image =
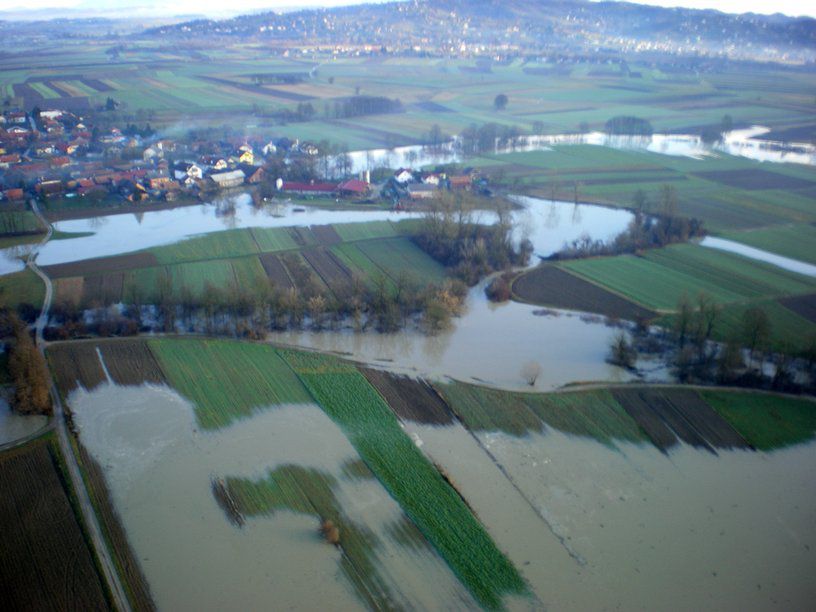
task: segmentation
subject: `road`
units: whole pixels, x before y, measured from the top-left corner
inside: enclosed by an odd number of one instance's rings
[[[72,447],[66,422],[62,403],[49,368],[48,372],[50,389],[53,405],[53,426],[56,430],[60,447],[90,541],[95,551],[115,606],[121,612],[131,612],[131,607],[105,540]],[[53,296],[53,286],[50,279],[36,264],[36,256],[40,247],[50,239],[53,229],[43,216],[35,200],[30,201],[32,210],[48,229],[45,238],[29,255],[26,265],[45,282],[46,289],[43,307],[35,325],[37,347],[44,356],[46,344],[42,335],[47,323]]]

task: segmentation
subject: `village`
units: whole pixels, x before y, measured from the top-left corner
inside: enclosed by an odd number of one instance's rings
[[[431,199],[441,190],[470,190],[474,185],[486,192],[486,181],[474,173],[421,172],[401,167],[394,172],[380,168],[373,184],[371,170],[365,170],[352,177],[348,161],[325,163],[332,153],[321,151],[317,144],[284,137],[265,140],[255,137],[230,137],[219,140],[161,138],[148,126],[142,129],[133,124],[101,130],[82,117],[68,111],[35,109],[28,113],[18,110],[7,110],[0,117],[0,202],[6,205],[19,204],[34,196],[47,205],[86,208],[141,203],[145,204],[205,199],[220,191],[246,186],[258,186],[257,197],[268,200],[278,196],[312,199],[332,198],[338,202],[361,203],[384,203],[397,208],[409,207],[412,201]]]

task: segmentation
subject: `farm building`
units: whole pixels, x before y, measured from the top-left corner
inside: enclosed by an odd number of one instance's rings
[[[281,191],[301,194],[322,195],[329,195],[334,194],[337,189],[337,185],[332,183],[303,183],[299,182],[283,181],[279,189]]]
[[[242,170],[235,170],[233,171],[211,174],[210,178],[219,188],[224,189],[234,187],[243,184],[246,177]]]
[[[451,189],[470,189],[472,184],[472,177],[469,175],[462,175],[460,176],[453,176],[449,177],[449,184]]]
[[[360,196],[368,195],[370,191],[370,185],[364,181],[352,179],[342,183],[337,186],[337,191],[343,195]]]
[[[408,194],[411,199],[426,199],[433,198],[436,194],[438,190],[436,186],[427,184],[412,184],[408,186]]]

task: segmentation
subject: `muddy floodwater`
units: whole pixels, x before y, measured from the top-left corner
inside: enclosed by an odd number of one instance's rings
[[[816,565],[816,443],[771,452],[727,451],[715,455],[683,445],[664,455],[651,446],[624,444],[617,449],[552,430],[519,438],[496,432],[471,435],[461,427],[437,427],[408,424],[408,430],[422,449],[446,470],[499,544],[516,564],[544,603],[560,610],[640,609],[645,610],[808,610],[816,599],[813,569]]]
[[[380,539],[374,560],[400,606],[417,609],[472,609],[474,602],[435,552],[406,549],[391,539],[386,530],[403,516],[399,507],[376,480],[342,480],[341,465],[359,456],[337,426],[315,405],[276,406],[214,433],[197,430],[191,405],[170,388],[154,386],[121,387],[105,383],[90,393],[80,389],[69,396],[82,442],[102,466],[116,506],[160,610],[360,609],[363,605],[339,567],[340,552],[318,534],[319,519],[287,511],[249,519],[242,530],[230,524],[211,494],[211,478],[232,476],[259,479],[279,465],[292,464],[319,469],[336,477],[341,486],[334,492],[346,513],[368,528]]]
[[[505,388],[530,388],[521,371],[531,362],[541,365],[542,371],[534,387],[540,390],[551,389],[570,382],[607,380],[619,382],[631,379],[631,374],[605,362],[611,340],[619,330],[608,325],[603,318],[547,309],[514,302],[494,304],[485,299],[484,282],[471,289],[466,299],[464,312],[454,320],[450,329],[431,336],[410,329],[388,334],[356,333],[351,330],[314,332],[308,331],[274,333],[269,336],[274,342],[341,354],[351,359],[406,373],[437,379],[448,377]],[[523,208],[515,213],[518,236],[531,239],[536,256],[545,257],[560,249],[565,243],[585,235],[607,241],[624,230],[632,218],[630,212],[589,205],[577,205],[521,196],[512,196]],[[537,265],[539,257],[534,257],[530,265]]]
[[[666,455],[647,445],[620,444],[617,448],[552,430],[520,437],[495,432],[469,433],[461,425],[437,427],[406,422],[406,434],[446,472],[495,540],[531,585],[535,598],[508,600],[509,609],[527,609],[539,603],[556,610],[619,609],[807,609],[816,596],[812,574],[816,541],[816,443],[767,453],[744,451],[707,452],[680,445]],[[358,456],[341,431],[315,405],[273,406],[216,433],[196,429],[191,405],[166,386],[118,387],[104,383],[91,393],[79,389],[69,396],[82,442],[103,467],[116,506],[160,609],[270,609],[363,609],[339,567],[339,551],[320,540],[316,518],[284,512],[249,519],[242,530],[230,524],[210,493],[212,476],[259,477],[287,462],[323,470],[340,478],[340,465]],[[337,495],[347,514],[361,518],[385,543],[376,556],[388,583],[398,585],[401,604],[414,609],[472,609],[473,603],[436,554],[406,550],[388,539],[383,527],[401,515],[398,507],[375,480],[344,482]]]

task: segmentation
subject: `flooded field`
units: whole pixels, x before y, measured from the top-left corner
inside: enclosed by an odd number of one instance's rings
[[[614,136],[601,132],[531,136],[521,136],[504,145],[498,143],[493,154],[544,151],[553,146],[578,144],[610,147],[623,150],[645,151],[667,155],[702,159],[723,153],[755,160],[776,163],[793,163],[816,165],[816,147],[807,143],[784,143],[758,138],[771,130],[761,126],[752,126],[746,129],[734,130],[725,134],[721,142],[710,144],[703,142],[700,136],[688,134],[654,134],[650,136]],[[363,150],[350,152],[351,170],[355,173],[383,166],[397,168],[462,162],[467,158],[462,154],[459,142],[455,139],[433,148],[419,145],[382,149]]]
[[[160,609],[263,609],[273,602],[276,609],[359,609],[364,606],[341,571],[341,552],[320,537],[317,517],[285,511],[249,519],[242,529],[231,525],[211,494],[211,478],[227,476],[259,479],[280,465],[293,464],[326,472],[339,482],[335,493],[346,514],[369,529],[378,577],[389,587],[397,606],[427,609],[473,608],[473,602],[441,559],[430,548],[403,546],[391,533],[404,515],[376,480],[345,478],[340,468],[358,455],[337,426],[315,405],[277,406],[213,434],[196,429],[192,407],[175,392],[160,386],[122,387],[106,384],[89,393],[80,388],[69,396],[83,444],[103,467],[118,510],[150,585],[156,602]]]
[[[134,214],[114,214],[85,219],[60,221],[54,224],[56,230],[68,233],[94,233],[87,236],[49,242],[41,248],[37,260],[40,266],[120,254],[172,243],[194,235],[245,227],[285,227],[388,220],[396,221],[418,215],[414,213],[385,211],[325,210],[286,202],[258,208],[252,205],[251,198],[247,193],[228,197],[219,202]]]
[[[0,399],[0,445],[10,443],[35,433],[45,427],[48,421],[48,417],[37,415],[31,415],[23,416],[12,412],[8,404],[4,399]]]
[[[816,469],[816,443],[765,454],[747,451],[722,451],[717,455],[682,445],[666,456],[650,445],[621,444],[618,449],[551,430],[518,438],[498,432],[471,435],[459,426],[443,428],[410,424],[409,429],[416,440],[447,472],[534,588],[539,598],[556,609],[781,609],[806,609],[816,596],[812,577],[814,539],[816,535],[816,493],[811,486]]]
[[[403,429],[450,480],[532,588],[534,598],[507,600],[509,610],[543,607],[562,610],[607,609],[805,609],[816,595],[812,577],[816,498],[812,485],[816,467],[816,444],[810,443],[771,452],[703,450],[679,444],[665,455],[651,445],[620,442],[610,445],[549,429],[520,436],[488,431],[472,433],[459,424],[436,426],[406,421]],[[376,480],[348,468],[359,457],[344,434],[315,404],[270,407],[214,433],[197,430],[191,404],[164,386],[118,387],[106,382],[90,393],[80,388],[69,396],[83,444],[102,466],[124,524],[160,609],[208,609],[277,607],[291,609],[364,609],[342,569],[342,552],[321,539],[316,517],[284,510],[248,517],[243,528],[232,526],[210,492],[212,477],[259,480],[282,466],[295,465],[322,472],[338,483],[333,493],[346,514],[371,532],[378,579],[389,587],[393,604],[410,609],[472,609],[475,605],[439,557],[424,545],[409,545],[393,531],[402,521],[402,511]]]

